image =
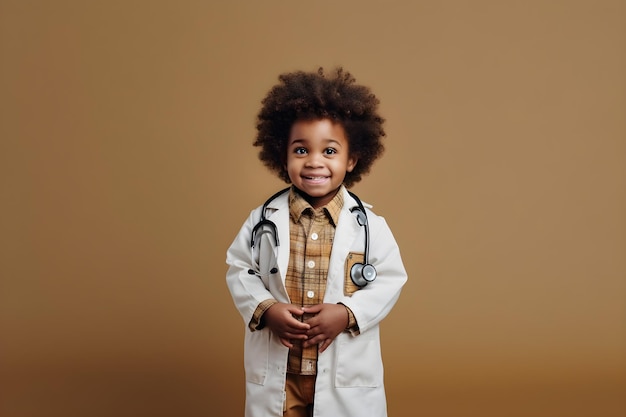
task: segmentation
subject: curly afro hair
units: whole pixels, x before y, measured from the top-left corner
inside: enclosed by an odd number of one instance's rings
[[[260,146],[259,159],[271,170],[287,183],[291,183],[285,166],[288,141],[292,125],[299,120],[328,119],[343,126],[349,142],[351,156],[359,160],[352,172],[348,172],[344,180],[344,186],[349,187],[360,181],[363,175],[369,172],[374,161],[383,154],[384,148],[381,139],[386,135],[382,126],[385,121],[377,112],[379,101],[369,88],[355,83],[355,78],[339,66],[330,77],[326,75],[323,68],[319,68],[317,72],[306,72],[300,71],[282,74],[278,77],[280,82],[272,88],[262,102],[262,107],[257,117],[257,136],[253,146]]]

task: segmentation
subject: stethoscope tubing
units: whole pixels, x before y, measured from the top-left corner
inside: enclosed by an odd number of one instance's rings
[[[347,190],[348,194],[357,202],[357,206],[350,209],[351,213],[357,211],[357,222],[364,227],[365,236],[364,245],[364,258],[362,264],[356,264],[351,271],[351,279],[357,286],[362,287],[373,281],[376,277],[376,271],[373,265],[369,264],[369,223],[365,207],[359,197],[351,191]],[[253,252],[256,244],[255,242],[260,234],[268,233],[272,235],[275,247],[280,246],[278,235],[278,229],[275,223],[267,219],[265,215],[268,205],[279,196],[291,189],[291,185],[277,192],[266,200],[261,209],[261,216],[259,222],[252,228],[250,245]],[[256,275],[260,277],[261,273],[249,268],[248,273]],[[269,273],[276,273],[278,269],[274,267]],[[369,272],[364,276],[362,272],[365,270]],[[265,227],[269,227],[270,230],[261,230]]]

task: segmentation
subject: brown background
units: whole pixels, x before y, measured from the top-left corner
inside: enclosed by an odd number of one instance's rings
[[[410,277],[398,305],[382,326],[390,416],[461,417],[612,417],[626,413],[626,1],[436,1],[394,2],[334,1],[0,1],[0,6],[0,278],[0,416],[5,417],[156,417],[237,416],[243,412],[242,323],[225,286],[225,251],[249,211],[282,185],[258,161],[253,147],[254,119],[262,97],[283,71],[343,65],[380,97],[387,122],[387,152],[355,191],[387,218],[400,245]]]

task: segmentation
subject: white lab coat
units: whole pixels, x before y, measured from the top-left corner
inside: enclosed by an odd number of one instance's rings
[[[351,294],[345,294],[343,281],[351,279],[346,271],[348,254],[352,252],[364,253],[364,227],[359,225],[350,208],[358,205],[342,186],[345,202],[338,221],[330,259],[324,303],[344,303],[354,314],[360,331],[357,335],[346,331],[338,335],[328,349],[319,355],[314,406],[314,417],[383,417],[387,415],[379,332],[379,323],[391,310],[398,298],[407,277],[396,242],[384,219],[371,211],[371,206],[365,204],[370,228],[369,262],[377,269],[377,277],[373,282]],[[276,249],[270,234],[261,234],[259,268],[260,276],[249,274],[249,269],[254,268],[251,247],[252,229],[261,217],[261,207],[254,209],[228,250],[226,262],[229,266],[226,281],[236,306],[242,316],[245,330],[244,361],[246,384],[245,417],[278,417],[283,415],[284,391],[288,350],[268,328],[252,331],[247,327],[259,302],[272,298],[284,303],[290,303],[284,284],[289,260],[289,212],[287,192],[274,199],[266,208],[266,218],[277,225],[279,245]],[[269,272],[274,266],[279,270],[275,273]]]

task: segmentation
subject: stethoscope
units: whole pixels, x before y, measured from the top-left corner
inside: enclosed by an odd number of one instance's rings
[[[351,213],[356,213],[356,219],[359,225],[364,227],[365,232],[364,253],[364,259],[363,263],[356,263],[351,267],[350,276],[353,283],[359,287],[363,287],[376,279],[377,273],[375,267],[368,262],[369,258],[369,226],[366,211],[360,199],[353,193],[348,191],[349,195],[354,198],[358,205],[350,209]],[[263,205],[261,211],[261,217],[258,223],[253,227],[250,242],[252,252],[253,250],[253,259],[255,259],[254,252],[261,235],[269,233],[274,244],[274,252],[280,244],[278,237],[278,229],[275,223],[269,220],[264,216],[268,205],[276,198],[282,194],[290,190],[291,187],[287,187],[271,196]],[[260,274],[253,269],[249,269],[248,274],[260,276]],[[270,274],[274,274],[279,271],[274,267],[270,270]],[[258,265],[255,265],[258,272]]]

